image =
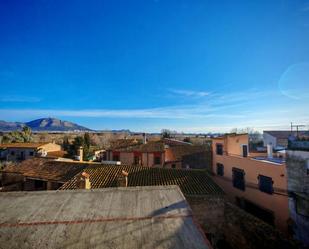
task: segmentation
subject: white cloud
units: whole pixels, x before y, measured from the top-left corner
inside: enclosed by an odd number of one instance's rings
[[[201,91],[185,90],[181,89],[169,89],[169,93],[170,92],[174,94],[188,97],[196,97],[194,98],[198,97],[199,98],[208,96],[212,93],[211,92]]]
[[[0,96],[0,102],[30,102],[28,103],[40,102],[41,100],[40,98],[34,97],[25,96],[13,95],[9,95],[7,96]]]
[[[204,118],[227,118],[244,117],[239,114],[235,115],[222,113],[223,114],[217,114],[209,112],[206,108],[195,106],[172,106],[170,107],[155,108],[145,109],[121,109],[117,110],[109,109],[85,110],[61,110],[39,109],[0,109],[0,113],[2,117],[11,116],[16,116],[14,117],[22,116],[43,117],[47,116],[64,117],[78,117],[101,118],[103,117],[108,118],[147,118],[154,119],[152,118],[171,119],[181,119]]]

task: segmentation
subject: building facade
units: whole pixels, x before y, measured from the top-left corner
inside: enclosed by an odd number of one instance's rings
[[[1,155],[2,160],[13,161],[21,161],[33,158],[38,155],[45,156],[47,156],[48,152],[62,151],[61,150],[61,146],[57,144],[53,143],[11,143],[9,144],[2,144],[0,145]]]
[[[277,227],[282,231],[287,233],[287,224],[289,216],[288,205],[286,166],[284,161],[280,158],[272,158],[272,154],[268,156],[260,153],[250,153],[248,143],[248,134],[230,134],[222,137],[212,139],[213,161],[212,170],[214,174],[214,178],[218,185],[226,192],[229,199],[245,210],[268,223]]]
[[[163,142],[147,142],[149,143],[125,147],[127,148],[117,148],[111,149],[106,151],[105,161],[119,161],[123,164],[135,165],[139,165],[147,167],[163,167],[165,160],[165,152],[164,154],[165,148]]]
[[[288,181],[289,203],[289,210],[291,219],[290,228],[293,234],[294,238],[302,242],[305,246],[309,247],[309,141],[304,142],[302,141],[295,141],[289,145],[289,149],[287,153],[287,169]]]

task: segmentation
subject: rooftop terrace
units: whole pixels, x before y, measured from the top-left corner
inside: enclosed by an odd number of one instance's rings
[[[169,249],[180,248],[204,249],[208,248],[208,242],[206,238],[193,220],[191,210],[178,186],[154,186],[150,187],[118,188],[111,188],[92,190],[55,191],[33,192],[16,192],[0,193],[0,247],[5,245],[5,248],[17,249],[24,248],[123,248],[156,248]]]

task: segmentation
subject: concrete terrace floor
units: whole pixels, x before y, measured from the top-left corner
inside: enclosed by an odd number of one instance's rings
[[[178,186],[150,186],[148,187],[109,188],[91,190],[75,190],[31,192],[12,192],[0,193],[0,248],[118,248],[193,248],[200,249],[209,248],[207,239],[193,220],[192,212],[188,204]]]

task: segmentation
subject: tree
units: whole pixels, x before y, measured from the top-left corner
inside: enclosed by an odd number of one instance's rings
[[[64,136],[62,146],[64,151],[69,152],[70,150],[70,145],[68,136]]]
[[[166,129],[162,129],[161,132],[162,139],[163,138],[171,138],[171,134],[172,134],[171,130]]]
[[[89,158],[90,154],[90,149],[91,141],[89,133],[85,133],[84,136],[83,141],[84,139],[83,151],[84,157],[85,159]]]
[[[25,143],[26,142],[30,142],[32,139],[32,132],[30,127],[26,126],[24,126],[22,130],[21,135]]]
[[[186,137],[182,140],[185,142],[191,143],[189,142],[191,142],[190,137]]]
[[[91,143],[91,141],[89,133],[85,133],[84,136],[84,146],[90,147]]]

